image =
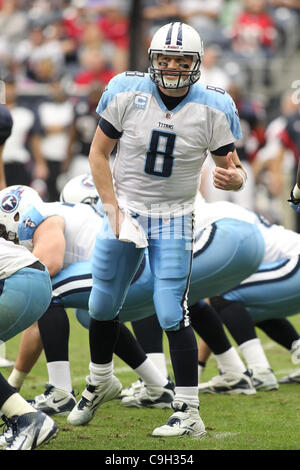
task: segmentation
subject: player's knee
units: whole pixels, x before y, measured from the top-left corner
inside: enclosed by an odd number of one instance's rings
[[[189,319],[187,315],[183,315],[182,308],[178,306],[178,308],[174,310],[171,308],[166,312],[157,311],[157,315],[161,328],[165,331],[177,331],[185,327],[189,324]]]
[[[112,320],[117,316],[119,308],[116,304],[115,299],[112,293],[101,291],[98,289],[92,289],[89,301],[89,311],[90,317],[100,321],[107,320]]]
[[[169,316],[161,318],[159,318],[159,322],[161,327],[164,331],[178,331],[180,328],[180,322],[174,320],[170,314]]]

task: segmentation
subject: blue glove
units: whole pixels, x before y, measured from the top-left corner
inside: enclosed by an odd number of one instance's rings
[[[300,213],[300,199],[295,198],[293,194],[293,189],[291,192],[290,199],[288,200],[289,204],[295,211]]]

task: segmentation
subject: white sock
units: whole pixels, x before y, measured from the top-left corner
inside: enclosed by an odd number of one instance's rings
[[[91,385],[98,385],[101,383],[108,381],[113,375],[113,361],[110,362],[106,364],[98,364],[90,362],[89,367],[90,373],[89,377],[89,381]]]
[[[164,387],[168,382],[166,376],[162,374],[160,370],[155,366],[149,358],[147,358],[140,366],[133,370],[137,373],[137,374],[145,383],[147,385],[159,386]]]
[[[70,365],[69,361],[56,361],[47,363],[48,374],[49,378],[49,383],[57,388],[61,389],[67,392],[72,392],[72,383],[70,369]]]
[[[163,353],[148,353],[147,356],[161,373],[166,377],[168,377],[168,372],[166,362],[165,354]]]
[[[222,372],[222,373],[229,372],[244,373],[246,370],[245,366],[238,353],[234,347],[232,347],[224,353],[216,355],[214,355],[217,361],[218,367]]]
[[[17,416],[22,415],[26,413],[32,412],[36,412],[37,410],[30,405],[22,396],[17,393],[15,393],[9,397],[4,403],[1,408],[1,413],[5,415],[7,418],[11,418],[13,416]]]
[[[253,367],[270,368],[269,362],[266,356],[260,341],[258,338],[257,338],[247,341],[239,346],[239,349],[243,355],[249,369]]]
[[[17,390],[19,391],[23,384],[25,379],[28,374],[28,373],[20,371],[14,368],[11,373],[7,380],[9,384]]]
[[[174,401],[175,401],[179,400],[191,405],[194,407],[198,407],[199,406],[198,387],[175,387],[175,396]]]

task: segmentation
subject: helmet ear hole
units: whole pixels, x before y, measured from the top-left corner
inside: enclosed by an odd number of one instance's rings
[[[18,211],[14,216],[14,220],[15,222],[19,222],[20,218],[20,215]]]

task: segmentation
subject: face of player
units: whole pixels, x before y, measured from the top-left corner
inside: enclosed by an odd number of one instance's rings
[[[158,68],[163,71],[163,74],[166,79],[176,82],[178,81],[178,75],[180,72],[183,77],[186,73],[190,71],[193,60],[192,56],[187,55],[182,57],[171,55],[167,55],[159,54],[158,59]],[[187,93],[188,87],[176,89],[167,89],[160,87],[161,91],[165,94],[169,96],[181,96]]]

